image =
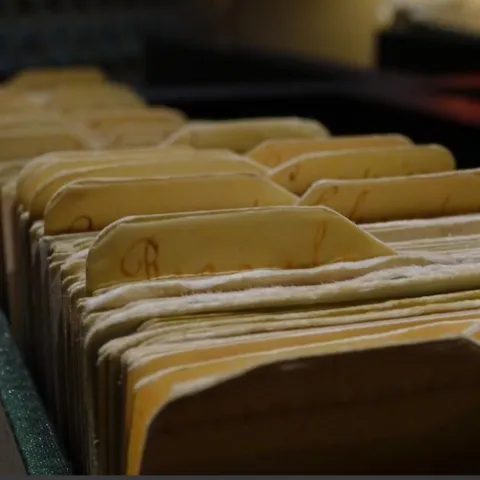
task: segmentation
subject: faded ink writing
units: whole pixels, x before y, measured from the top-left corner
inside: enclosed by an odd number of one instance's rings
[[[130,245],[120,263],[120,272],[126,277],[133,278],[144,275],[148,279],[157,278],[159,275],[158,263],[159,247],[157,241],[153,238],[141,238]]]

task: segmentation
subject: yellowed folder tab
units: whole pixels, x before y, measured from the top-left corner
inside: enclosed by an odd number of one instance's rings
[[[294,193],[301,195],[316,181],[326,179],[363,179],[385,177],[397,177],[450,171],[455,169],[455,160],[452,154],[446,148],[435,145],[420,146],[412,145],[410,146],[401,146],[348,150],[342,150],[331,152],[311,153],[298,156],[286,162],[271,170],[269,175],[271,179]]]
[[[264,118],[218,121],[199,121],[189,123],[170,136],[165,142],[166,145],[189,145],[195,148],[227,148],[240,153],[245,153],[263,141],[274,138],[313,138],[317,137],[324,138],[330,135],[325,127],[317,121],[308,119],[285,117],[287,118]]]
[[[323,208],[273,207],[235,213],[196,216],[134,224],[117,222],[108,227],[108,233],[101,234],[90,250],[87,262],[86,288],[88,292],[117,283],[156,278],[172,275],[196,275],[264,268],[307,268],[339,261],[356,260],[396,254],[393,250],[333,211]],[[195,231],[195,245],[191,243],[191,233]],[[287,231],[296,231],[296,236],[289,235]]]
[[[391,220],[418,219],[474,213],[478,212],[480,207],[480,170],[463,170],[427,175],[415,175],[408,177],[386,178],[358,180],[322,180],[314,183],[300,200],[298,205],[324,205],[337,211],[348,218],[358,223],[367,223]]]
[[[79,180],[66,184],[55,193],[46,206],[44,217],[45,233],[49,235],[87,231],[98,231],[122,217],[153,214],[232,209],[238,208],[293,205],[299,200],[294,195],[268,180],[248,171],[248,165],[234,173],[224,168],[224,173],[210,174],[206,173],[193,176],[159,176],[128,178],[123,179],[118,177],[106,178],[97,177],[90,180]],[[32,208],[32,217],[38,211]]]
[[[385,135],[374,135],[344,136],[315,139],[276,139],[263,142],[248,152],[248,156],[257,161],[272,168],[277,166],[300,155],[311,153],[331,152],[339,150],[344,150],[385,147],[388,146],[403,146],[412,144],[411,140],[404,136],[396,134],[387,134]]]

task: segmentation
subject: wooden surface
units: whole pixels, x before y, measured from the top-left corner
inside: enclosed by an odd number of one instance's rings
[[[0,475],[25,475],[26,473],[15,439],[12,433],[5,413],[1,404],[0,405]]]

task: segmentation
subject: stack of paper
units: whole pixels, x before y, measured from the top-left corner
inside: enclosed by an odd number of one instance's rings
[[[452,153],[438,145],[416,145],[400,134],[332,137],[321,123],[309,119],[277,118],[186,122],[181,112],[143,107],[95,110],[94,95],[107,87],[96,86],[78,101],[56,98],[21,114],[52,119],[48,127],[32,127],[41,146],[34,154],[24,126],[5,129],[5,144],[29,154],[8,157],[1,165],[3,244],[12,323],[17,340],[35,371],[47,405],[75,463],[88,473],[115,474],[314,473],[473,473],[480,465],[476,451],[480,435],[480,353],[478,349],[480,308],[480,170],[457,171]],[[49,106],[69,103],[68,115],[94,136],[127,139],[95,147],[57,149],[51,133],[61,131]],[[172,132],[152,146],[136,140],[156,122],[170,122]],[[99,98],[127,98],[126,88],[112,89]]]

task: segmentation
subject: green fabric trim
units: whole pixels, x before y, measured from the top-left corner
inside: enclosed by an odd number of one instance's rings
[[[63,450],[56,437],[54,431],[32,381],[25,367],[11,335],[6,317],[0,311],[0,398],[14,434],[28,474],[33,475],[70,475],[72,470]]]

